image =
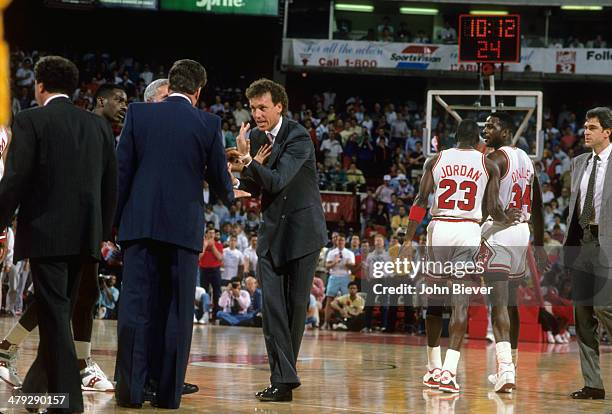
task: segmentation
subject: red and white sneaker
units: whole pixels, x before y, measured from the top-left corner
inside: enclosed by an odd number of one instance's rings
[[[426,374],[423,377],[423,385],[427,386],[427,387],[436,389],[439,387],[439,383],[441,372],[442,372],[440,368],[435,368],[432,370],[428,370]]]
[[[444,392],[457,393],[461,390],[456,380],[456,375],[447,370],[441,372],[439,380],[439,385],[438,389]]]
[[[108,379],[99,366],[90,357],[86,361],[88,366],[80,372],[82,383],[82,390],[87,391],[94,391],[109,392],[114,391],[114,386]]]
[[[20,388],[22,385],[22,381],[17,372],[16,368],[16,364],[18,348],[16,345],[11,345],[9,350],[0,350],[0,379],[15,388]]]

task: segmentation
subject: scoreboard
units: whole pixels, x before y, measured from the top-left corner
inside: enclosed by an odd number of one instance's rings
[[[490,62],[499,63],[520,61],[520,15],[459,15],[459,62]]]

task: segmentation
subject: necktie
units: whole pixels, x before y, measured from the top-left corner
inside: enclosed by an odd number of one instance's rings
[[[270,145],[273,145],[275,137],[274,136],[272,133],[267,133],[268,140]]]
[[[586,228],[589,223],[594,215],[594,206],[593,202],[594,196],[594,188],[596,179],[597,169],[597,163],[600,159],[598,155],[593,156],[593,164],[591,172],[588,183],[587,191],[584,205],[582,213],[579,219],[579,223],[582,228]]]

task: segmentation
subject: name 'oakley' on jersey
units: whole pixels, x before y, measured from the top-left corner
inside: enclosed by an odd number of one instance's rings
[[[505,174],[500,180],[499,199],[504,210],[511,208],[516,208],[522,210],[521,222],[526,222],[530,220],[531,210],[532,188],[534,177],[534,169],[532,161],[526,153],[521,149],[508,146],[504,146],[499,149],[506,158],[508,168]]]

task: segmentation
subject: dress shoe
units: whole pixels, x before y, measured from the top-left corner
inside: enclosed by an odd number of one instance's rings
[[[142,407],[142,403],[134,403],[124,402],[117,400],[116,402],[117,406],[124,408],[135,409],[141,409]]]
[[[156,396],[156,391],[151,385],[145,387],[144,393],[144,397],[145,401],[154,401]],[[189,383],[184,383],[182,391],[182,395],[190,394],[195,393],[199,391],[199,387],[197,385]]]
[[[292,401],[292,392],[291,388],[287,387],[287,388],[283,387],[283,389],[273,385],[271,385],[264,389],[265,390],[260,391],[255,394],[256,398],[260,401],[273,402],[287,402]]]
[[[605,399],[605,390],[586,386],[581,389],[570,394],[570,397],[574,399]]]
[[[183,389],[182,391],[182,395],[185,395],[195,393],[199,391],[199,387],[197,385],[189,383],[184,383]]]

